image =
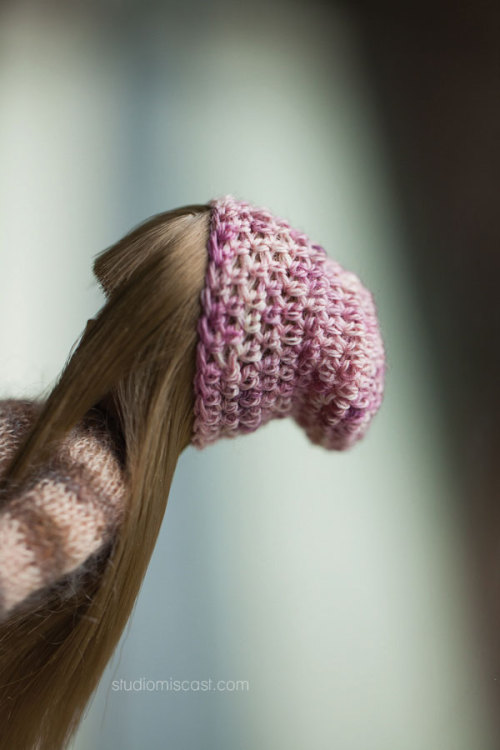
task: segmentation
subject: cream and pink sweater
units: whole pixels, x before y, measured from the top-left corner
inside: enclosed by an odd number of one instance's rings
[[[49,462],[30,476],[17,491],[4,494],[0,508],[0,616],[4,617],[27,598],[59,581],[62,577],[75,571],[92,555],[103,549],[112,539],[124,515],[126,485],[118,454],[103,416],[95,409],[67,435],[54,452]],[[0,477],[34,421],[40,407],[36,403],[23,400],[0,400]]]

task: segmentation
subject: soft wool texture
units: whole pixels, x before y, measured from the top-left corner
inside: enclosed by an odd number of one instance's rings
[[[346,271],[329,257],[321,246],[312,243],[305,234],[292,228],[287,221],[275,217],[265,210],[227,196],[212,202],[211,228],[208,249],[209,258],[204,289],[201,296],[202,312],[198,327],[195,419],[192,442],[199,450],[221,438],[252,432],[273,418],[293,417],[314,443],[329,449],[343,450],[363,436],[382,399],[385,368],[384,351],[373,298],[355,275]]]
[[[211,203],[212,212],[205,285],[201,295],[202,313],[198,325],[197,368],[194,386],[194,424],[192,442],[199,450],[223,437],[253,432],[271,419],[292,416],[313,442],[329,449],[345,449],[362,436],[382,400],[384,376],[384,351],[372,297],[354,274],[346,272],[304,234],[267,212],[228,196]],[[126,510],[127,482],[103,414],[94,410],[57,445],[50,461],[16,489],[5,488],[0,509],[0,616],[6,617],[20,604],[83,567],[93,557],[112,543]],[[31,401],[0,401],[0,478],[37,417],[39,406]]]
[[[92,556],[112,541],[124,514],[126,485],[121,467],[103,418],[94,412],[70,432],[57,448],[49,463],[35,473],[19,488],[10,495],[0,511],[0,616],[5,616],[26,598],[38,591],[57,582],[60,578],[75,571]],[[31,401],[0,401],[0,476],[30,428],[38,411],[38,406]]]

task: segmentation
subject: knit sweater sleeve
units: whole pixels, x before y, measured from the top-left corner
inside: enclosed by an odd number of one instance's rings
[[[0,510],[0,617],[4,617],[27,598],[42,592],[67,575],[82,568],[88,559],[111,542],[123,518],[126,492],[124,473],[111,436],[102,417],[97,414],[90,414],[70,432],[54,451],[49,462],[32,474],[21,487],[5,495]],[[0,401],[0,476],[4,474],[9,462],[27,434],[37,415],[39,406],[31,401]]]

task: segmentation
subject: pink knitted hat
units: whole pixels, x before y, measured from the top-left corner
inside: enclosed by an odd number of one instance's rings
[[[228,196],[210,202],[212,210],[205,286],[201,295],[202,313],[198,323],[197,370],[195,378],[195,417],[192,440],[194,446],[201,449],[219,439],[252,432],[273,418],[293,417],[314,443],[329,449],[345,450],[363,435],[382,401],[385,369],[384,349],[372,296],[356,277],[328,257],[324,249],[268,211]]]

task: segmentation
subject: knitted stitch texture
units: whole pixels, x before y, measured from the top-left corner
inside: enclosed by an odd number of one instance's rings
[[[79,425],[74,428],[56,448],[50,461],[31,475],[28,480],[8,497],[0,510],[0,617],[4,617],[28,597],[55,583],[64,576],[75,571],[92,556],[104,548],[113,538],[124,514],[126,486],[122,469],[103,418],[96,413],[90,413]],[[9,400],[0,402],[0,477],[35,420],[39,407],[34,402]]]
[[[292,416],[313,443],[329,449],[344,450],[364,435],[370,421],[380,406],[384,388],[385,358],[373,297],[357,277],[329,258],[322,247],[311,242],[307,235],[292,228],[286,220],[275,217],[268,211],[228,196],[211,202],[212,211],[205,285],[201,295],[202,314],[198,325],[197,368],[195,379],[195,419],[191,443],[199,450],[222,437],[230,438],[254,431],[271,419]]]

